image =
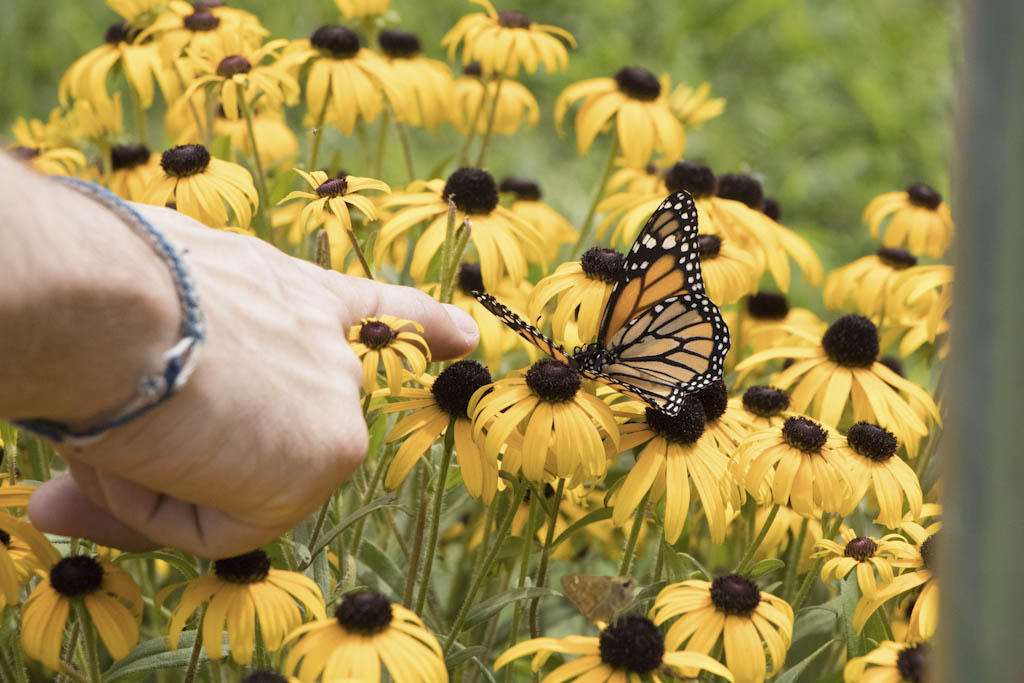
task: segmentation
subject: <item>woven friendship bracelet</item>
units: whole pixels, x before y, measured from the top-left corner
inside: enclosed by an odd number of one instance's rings
[[[108,431],[135,419],[164,402],[186,383],[198,360],[201,347],[205,340],[205,321],[192,278],[176,249],[158,229],[126,201],[102,187],[73,177],[53,176],[53,178],[89,197],[111,210],[148,243],[169,268],[182,311],[181,339],[162,356],[166,366],[161,374],[144,375],[139,382],[137,397],[106,422],[82,431],[73,431],[66,424],[46,419],[31,419],[12,421],[17,427],[60,443],[76,446],[84,446],[100,438]]]

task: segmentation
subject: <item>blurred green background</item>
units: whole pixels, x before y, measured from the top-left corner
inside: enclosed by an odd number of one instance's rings
[[[542,104],[541,126],[494,142],[487,166],[497,176],[512,172],[540,180],[547,200],[572,220],[581,221],[603,162],[606,140],[603,136],[587,157],[577,158],[572,134],[558,137],[551,112],[558,93],[573,81],[612,74],[623,65],[639,65],[694,85],[710,80],[713,95],[728,98],[726,113],[689,134],[686,158],[709,164],[718,173],[742,170],[756,173],[782,205],[783,221],[811,239],[828,268],[843,264],[874,248],[860,222],[860,212],[873,195],[923,180],[948,195],[951,136],[952,82],[956,17],[950,0],[865,0],[827,3],[816,0],[661,0],[644,6],[629,0],[499,0],[498,9],[521,9],[535,21],[565,27],[579,40],[566,73],[539,73],[524,80]],[[0,102],[0,134],[6,134],[17,115],[45,118],[56,99],[59,76],[75,58],[99,44],[116,15],[100,0],[53,3],[7,0],[0,32],[0,67],[5,92]],[[256,12],[275,37],[306,38],[318,25],[343,21],[331,0],[310,0],[300,3],[271,0],[234,0],[233,5]],[[427,55],[444,59],[439,40],[461,15],[482,9],[465,1],[391,0],[397,25],[420,35]],[[420,174],[458,148],[459,137],[447,126],[438,134],[413,131]],[[395,147],[389,182],[406,181]]]

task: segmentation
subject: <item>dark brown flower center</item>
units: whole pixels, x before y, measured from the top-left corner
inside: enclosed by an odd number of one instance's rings
[[[453,172],[449,177],[443,189],[442,196],[446,201],[450,198],[454,201],[459,210],[469,214],[489,214],[497,207],[499,198],[498,189],[492,175],[485,170],[469,167],[462,167]]]
[[[220,25],[220,19],[208,10],[204,9],[198,9],[184,18],[183,23],[184,27],[193,32],[207,32],[215,30]]]
[[[334,25],[324,25],[315,30],[310,39],[311,44],[317,48],[329,52],[333,58],[344,59],[354,57],[360,51],[360,43],[358,35],[352,30],[346,27]]]
[[[858,314],[850,314],[840,318],[829,326],[822,339],[823,350],[834,363],[848,367],[870,368],[878,357],[880,345],[877,327],[867,318]]]
[[[241,683],[288,683],[288,679],[279,673],[271,670],[255,670],[250,673],[241,679]]]
[[[889,355],[881,357],[881,358],[877,361],[899,376],[904,378],[904,370],[902,362],[899,358]]]
[[[741,616],[749,616],[761,602],[760,590],[749,579],[737,574],[731,574],[718,577],[713,580],[710,591],[712,604],[720,611],[728,615]]]
[[[209,10],[215,8],[227,6],[223,0],[199,0],[191,3],[195,11],[196,10]]]
[[[649,71],[641,67],[623,67],[615,74],[614,78],[620,91],[634,99],[645,101],[653,101],[660,95],[661,85],[657,78]]]
[[[23,161],[29,161],[37,157],[41,154],[41,150],[39,149],[26,146],[18,145],[7,150],[17,158]]]
[[[174,147],[162,153],[161,166],[166,173],[171,176],[181,178],[192,176],[204,172],[210,164],[211,157],[206,148],[198,144],[187,144]]]
[[[897,270],[904,270],[917,264],[917,259],[909,251],[900,248],[884,247],[877,251],[878,258],[886,265]]]
[[[665,175],[665,183],[668,190],[673,193],[683,191],[690,193],[694,199],[710,196],[715,193],[716,183],[716,178],[710,167],[686,161],[679,161],[669,168]]]
[[[358,337],[361,342],[371,349],[376,350],[385,347],[397,336],[397,332],[384,322],[373,320],[366,320],[362,323]]]
[[[111,162],[113,171],[126,170],[130,170],[145,164],[149,161],[151,154],[150,150],[145,145],[139,144],[125,144],[123,145],[114,145],[111,149]]]
[[[706,423],[704,411],[701,402],[690,395],[683,399],[679,413],[674,416],[670,416],[663,412],[648,407],[645,412],[645,418],[648,426],[654,433],[670,442],[685,445],[691,445],[697,442],[704,433]]]
[[[722,244],[722,240],[718,235],[706,234],[700,234],[698,237],[698,247],[701,260],[710,260],[718,257]]]
[[[747,310],[752,317],[759,320],[783,320],[788,314],[790,309],[786,297],[780,293],[770,292],[759,292],[746,298],[746,304]]]
[[[64,557],[51,568],[49,576],[50,584],[59,594],[69,598],[85,595],[98,590],[101,586],[104,572],[103,568],[96,559],[83,555]]]
[[[369,590],[364,590],[346,595],[335,611],[335,616],[339,623],[345,630],[366,636],[370,636],[386,631],[393,618],[391,604],[389,600],[382,595]]]
[[[11,544],[11,536],[5,530],[0,530],[0,541],[4,546],[9,548]]]
[[[439,407],[450,416],[456,418],[467,418],[467,407],[474,392],[478,389],[491,383],[492,379],[490,374],[486,367],[474,360],[461,360],[454,363],[440,373],[432,386],[431,392]]]
[[[704,388],[696,392],[692,395],[702,406],[705,416],[706,423],[712,423],[724,414],[728,405],[728,392],[724,380],[719,379],[711,383]]]
[[[736,200],[756,210],[762,210],[765,199],[761,183],[751,176],[744,174],[724,174],[718,178],[717,195],[722,198]]]
[[[248,59],[241,55],[231,55],[222,59],[219,63],[216,72],[221,78],[229,78],[235,75],[248,73],[251,71],[252,65]]]
[[[765,199],[762,210],[764,214],[776,222],[780,221],[781,215],[781,208],[777,199],[770,197]]]
[[[778,415],[788,409],[790,401],[788,394],[784,391],[775,387],[764,385],[749,387],[743,394],[742,401],[745,409],[754,414],[766,418]]]
[[[458,274],[458,286],[460,291],[470,296],[474,291],[481,292],[485,292],[482,276],[481,269],[479,264],[463,262],[460,266]]]
[[[529,29],[531,22],[527,15],[519,11],[498,11],[498,22],[500,26],[506,28]]]
[[[105,42],[112,45],[115,45],[129,41],[129,31],[126,22],[122,21],[110,25],[107,30],[105,36]]]
[[[923,683],[926,679],[926,674],[928,670],[928,660],[931,650],[929,643],[920,643],[909,645],[902,649],[897,656],[896,666],[902,681],[910,683]]]
[[[268,555],[262,550],[258,549],[241,555],[227,558],[219,559],[214,562],[214,574],[223,581],[239,584],[249,584],[262,582],[268,577],[271,566],[271,561]]]
[[[892,458],[898,448],[898,440],[893,433],[877,425],[862,421],[851,426],[847,433],[846,438],[851,448],[860,455],[876,462],[884,462]]]
[[[543,359],[531,365],[525,376],[525,380],[530,389],[540,398],[551,403],[567,402],[575,397],[581,386],[581,380],[577,370],[560,361],[552,359]]]
[[[940,532],[936,532],[927,538],[921,545],[919,549],[925,569],[929,570],[934,575],[937,569],[937,554],[936,547],[938,544],[937,538]]]
[[[911,204],[932,210],[938,209],[942,202],[942,195],[930,186],[922,183],[917,183],[908,187],[906,191]]]
[[[787,444],[796,449],[809,454],[818,453],[827,440],[827,433],[820,425],[805,417],[794,416],[787,419],[782,428],[782,435]]]
[[[580,259],[580,266],[586,276],[592,279],[611,284],[617,282],[621,276],[624,260],[623,255],[616,250],[609,248],[594,247],[587,250]]]
[[[348,187],[346,177],[341,177],[331,178],[320,184],[316,190],[316,194],[320,197],[334,197],[343,196],[346,192]]]
[[[539,201],[542,197],[542,193],[540,187],[535,181],[514,176],[507,176],[501,182],[498,189],[502,192],[513,192],[518,200]]]
[[[877,549],[877,545],[873,539],[866,537],[857,537],[848,542],[844,549],[844,555],[860,562],[865,562],[873,557]]]
[[[645,674],[653,671],[661,666],[665,650],[663,635],[649,618],[639,615],[629,614],[618,618],[601,632],[599,639],[599,649],[602,662],[617,670],[623,670],[638,674]]]
[[[378,36],[378,41],[382,51],[388,56],[394,58],[409,58],[420,54],[422,50],[418,37],[412,33],[396,29],[382,29]]]
[[[467,76],[478,78],[482,77],[482,67],[479,61],[474,60],[467,64],[463,68],[463,74]]]

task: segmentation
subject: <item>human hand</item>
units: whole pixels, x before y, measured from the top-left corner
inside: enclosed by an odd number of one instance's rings
[[[282,535],[312,512],[359,466],[367,447],[367,432],[360,402],[361,364],[346,342],[348,328],[362,318],[386,313],[421,323],[434,359],[448,359],[469,353],[477,343],[479,332],[469,316],[416,290],[345,276],[287,256],[254,238],[210,229],[170,209],[137,206],[183,252],[196,281],[208,326],[207,341],[193,377],[172,399],[138,419],[112,431],[96,443],[80,449],[59,447],[71,473],[40,485],[28,508],[33,522],[43,531],[93,539],[103,544],[137,551],[165,544],[211,559],[241,554]],[[171,343],[177,328],[177,302],[168,280],[161,298]]]

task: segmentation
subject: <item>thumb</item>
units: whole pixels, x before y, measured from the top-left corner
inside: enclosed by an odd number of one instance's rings
[[[326,271],[329,286],[345,305],[349,314],[348,326],[358,323],[361,318],[376,317],[386,314],[417,322],[423,326],[423,335],[435,360],[442,360],[460,357],[469,353],[476,347],[479,340],[479,329],[469,314],[450,304],[442,304],[423,292],[410,287],[393,285],[341,274],[334,271]]]

